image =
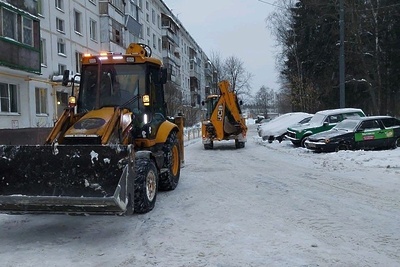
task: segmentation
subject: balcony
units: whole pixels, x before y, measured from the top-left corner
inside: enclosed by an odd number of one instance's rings
[[[179,36],[167,29],[164,29],[163,27],[162,32],[162,36],[165,37],[166,37],[174,43],[174,45],[179,45]]]

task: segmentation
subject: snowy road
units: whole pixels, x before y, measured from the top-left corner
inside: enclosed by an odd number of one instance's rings
[[[182,170],[180,183],[175,191],[159,193],[155,209],[148,214],[129,217],[107,216],[19,215],[0,215],[0,266],[147,266],[190,267],[301,266],[400,266],[400,149],[383,152],[346,151],[329,154],[314,154],[302,148],[293,148],[289,142],[267,144],[261,141],[256,136],[254,125],[251,125],[246,148],[235,150],[233,142],[215,143],[214,150],[204,150],[200,140],[191,140],[185,149],[186,163]]]

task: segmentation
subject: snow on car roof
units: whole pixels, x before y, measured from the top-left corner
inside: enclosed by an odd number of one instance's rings
[[[364,112],[360,109],[356,108],[341,108],[339,109],[331,109],[319,111],[317,113],[319,114],[330,115],[338,113],[355,112]]]

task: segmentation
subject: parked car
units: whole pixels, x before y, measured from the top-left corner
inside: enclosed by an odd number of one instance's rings
[[[369,117],[363,117],[343,120],[330,130],[309,136],[305,143],[306,148],[319,152],[330,152],[342,150],[349,150],[362,149],[367,150],[387,148],[393,148],[400,147],[400,120],[389,116],[373,116]]]
[[[357,117],[364,117],[365,113],[361,109],[351,108],[344,108],[340,109],[334,109],[319,111],[313,116],[309,123],[300,126],[288,127],[286,137],[291,140],[294,145],[304,147],[304,143],[307,138],[313,134],[314,134],[332,129],[336,124],[348,118]]]
[[[259,127],[258,130],[258,134],[264,141],[267,140],[271,144],[274,140],[278,140],[280,142],[283,140],[287,132],[288,127],[296,125],[300,125],[309,122],[313,115],[308,113],[298,112],[294,112],[292,113],[287,113],[280,116]]]
[[[257,123],[257,124],[261,122],[261,121],[265,119],[265,116],[261,115],[257,115],[257,118],[255,119],[255,123]]]
[[[270,122],[272,119],[270,118],[266,118],[264,119],[263,119],[257,123],[257,132],[260,130],[261,126],[265,124],[266,123]]]

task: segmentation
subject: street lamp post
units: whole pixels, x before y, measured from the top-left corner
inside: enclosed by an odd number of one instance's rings
[[[340,31],[340,45],[339,66],[339,75],[340,103],[340,108],[344,108],[345,106],[345,64],[344,43],[344,35],[345,31],[344,16],[344,0],[340,0],[340,15],[339,19]]]

